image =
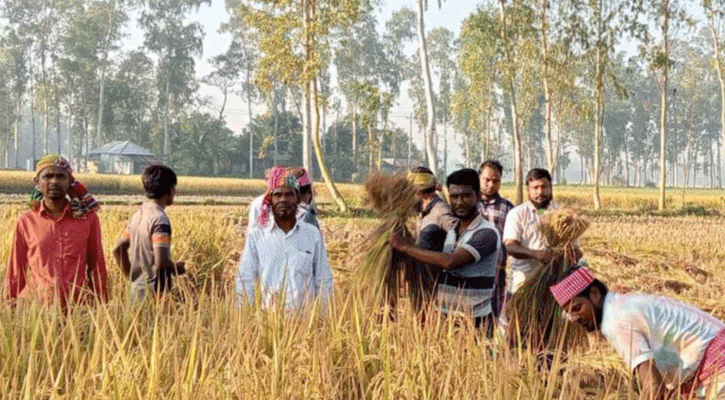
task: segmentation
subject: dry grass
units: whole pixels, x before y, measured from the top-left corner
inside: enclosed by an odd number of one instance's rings
[[[395,322],[377,323],[376,310],[355,276],[354,251],[379,220],[330,218],[321,221],[336,281],[334,306],[326,316],[303,315],[287,317],[278,310],[236,309],[233,305],[232,282],[243,238],[244,207],[172,206],[168,211],[174,225],[174,256],[188,261],[187,268],[194,279],[183,278],[175,296],[188,298],[172,307],[127,304],[126,285],[117,267],[111,263],[110,250],[133,208],[107,205],[100,213],[113,299],[105,307],[82,309],[64,319],[51,310],[30,309],[20,313],[0,305],[0,393],[2,398],[53,399],[75,398],[204,399],[208,398],[281,399],[512,399],[636,399],[629,383],[629,374],[607,345],[594,337],[586,347],[572,352],[562,374],[537,371],[535,357],[526,351],[503,351],[498,343],[479,338],[467,325],[456,325],[453,320],[432,320],[423,327],[405,306]],[[596,217],[580,243],[592,267],[614,290],[658,292],[691,302],[725,320],[725,247],[725,218]],[[21,207],[15,204],[0,206],[0,230],[10,232]],[[0,273],[4,274],[11,236],[0,237]]]

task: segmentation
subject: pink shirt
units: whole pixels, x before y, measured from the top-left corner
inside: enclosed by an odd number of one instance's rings
[[[16,222],[13,243],[5,279],[5,297],[11,299],[32,299],[46,304],[52,302],[56,297],[60,299],[62,308],[66,307],[67,300],[70,296],[76,302],[91,299],[93,294],[107,301],[107,272],[102,247],[101,233],[99,219],[94,211],[80,218],[74,218],[69,205],[57,221],[47,211],[42,201],[40,207],[24,212]]]

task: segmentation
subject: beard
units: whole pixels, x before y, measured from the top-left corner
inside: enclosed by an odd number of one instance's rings
[[[543,200],[539,201],[533,200],[535,199],[530,199],[530,200],[534,206],[538,209],[547,209],[552,200],[552,199],[551,195]]]
[[[456,214],[454,215],[458,218],[465,221],[469,221],[474,219],[478,213],[478,211],[477,207],[474,207],[466,213],[462,215]]]

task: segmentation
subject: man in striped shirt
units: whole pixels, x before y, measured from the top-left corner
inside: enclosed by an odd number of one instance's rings
[[[184,261],[173,262],[171,258],[171,224],[170,220],[165,212],[165,208],[173,203],[176,191],[177,177],[173,170],[163,165],[151,165],[145,169],[142,175],[142,182],[148,198],[133,215],[116,246],[113,251],[114,257],[124,273],[130,280],[130,296],[132,300],[143,300],[147,291],[154,293],[161,293],[171,290],[172,276],[185,272]]]
[[[480,185],[477,171],[470,169],[462,169],[449,175],[446,182],[453,212],[459,221],[447,232],[443,252],[430,251],[406,242],[398,235],[392,235],[390,241],[392,247],[426,264],[437,266],[444,270],[438,279],[438,300],[443,314],[450,314],[454,312],[462,312],[472,317],[476,327],[485,328],[492,326],[492,317],[491,298],[496,272],[500,247],[500,237],[494,226],[482,218],[478,210],[478,201],[480,194]]]

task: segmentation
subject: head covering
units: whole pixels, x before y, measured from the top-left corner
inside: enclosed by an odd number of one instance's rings
[[[298,181],[300,187],[306,186],[312,184],[312,180],[308,171],[304,168],[300,167],[301,168],[298,168],[294,171]]]
[[[46,168],[54,166],[58,167],[66,171],[69,175],[71,179],[71,183],[67,193],[70,200],[71,209],[74,217],[79,218],[84,216],[92,211],[96,211],[101,208],[96,201],[83,184],[74,178],[72,174],[73,170],[68,160],[53,152],[42,157],[35,166],[36,178]],[[32,209],[39,207],[44,196],[37,185],[29,196],[29,203]]]
[[[568,276],[556,284],[550,287],[550,289],[557,302],[562,306],[566,304],[573,298],[586,289],[596,278],[586,268],[580,267]]]
[[[416,186],[421,189],[429,188],[436,185],[437,181],[436,177],[432,174],[423,172],[411,172],[413,171],[407,173],[407,178],[410,183]]]
[[[266,179],[267,185],[267,189],[265,193],[257,223],[261,226],[265,226],[269,220],[269,215],[271,211],[271,195],[273,191],[280,187],[286,186],[298,191],[300,186],[299,181],[293,170],[280,167],[274,167],[269,173]]]

